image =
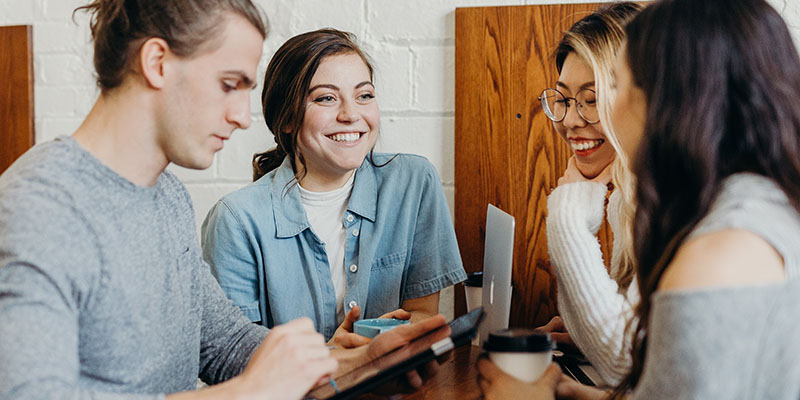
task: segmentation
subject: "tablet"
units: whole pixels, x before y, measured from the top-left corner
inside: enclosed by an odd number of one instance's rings
[[[469,343],[476,334],[479,325],[483,318],[483,309],[479,307],[449,323],[449,336],[447,327],[441,327],[389,353],[351,371],[335,379],[335,386],[329,383],[312,390],[307,396],[312,399],[326,400],[345,399],[362,394],[368,393],[387,383],[404,378],[405,373],[416,369],[455,348]]]
[[[569,376],[575,380],[587,386],[596,386],[599,381],[599,376],[591,365],[579,351],[563,351],[557,350],[553,352],[553,359],[560,367],[563,373]]]

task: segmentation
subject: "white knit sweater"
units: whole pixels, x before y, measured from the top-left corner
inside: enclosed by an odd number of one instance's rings
[[[608,273],[603,261],[601,249],[596,235],[603,220],[607,187],[603,184],[588,181],[565,184],[558,187],[548,196],[548,216],[546,221],[548,248],[552,267],[556,275],[558,284],[558,306],[561,316],[572,339],[598,372],[606,385],[616,385],[631,369],[630,347],[631,339],[625,335],[626,324],[633,314],[632,308],[640,300],[635,278],[625,293],[621,293],[617,283]],[[619,217],[616,213],[609,213],[608,219],[614,238],[611,264],[612,276],[617,272],[622,248]],[[609,210],[617,210],[616,202],[622,201],[617,191],[610,195]]]

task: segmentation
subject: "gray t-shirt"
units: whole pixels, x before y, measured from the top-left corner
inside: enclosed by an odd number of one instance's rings
[[[697,226],[690,237],[730,228],[744,229],[759,235],[771,244],[783,256],[787,281],[776,284],[730,288],[660,292],[653,296],[647,352],[642,377],[634,392],[634,399],[799,399],[800,395],[800,278],[800,216],[788,201],[783,191],[770,180],[758,175],[745,173],[734,175],[726,180],[709,213]]]
[[[154,399],[170,393],[194,389],[198,377],[213,385],[239,374],[268,330],[253,324],[226,298],[201,257],[190,198],[182,183],[169,172],[162,173],[154,187],[140,187],[116,174],[80,146],[74,139],[66,137],[38,145],[24,155],[0,177],[0,399]]]

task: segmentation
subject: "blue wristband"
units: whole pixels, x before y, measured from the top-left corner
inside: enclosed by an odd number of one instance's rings
[[[338,386],[333,378],[330,378],[329,381],[330,384],[333,388],[336,394],[337,393],[338,395],[339,391]]]

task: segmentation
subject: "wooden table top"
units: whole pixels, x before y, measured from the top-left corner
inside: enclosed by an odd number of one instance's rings
[[[476,400],[481,398],[481,393],[477,383],[477,370],[475,366],[478,357],[481,352],[480,348],[476,346],[464,346],[454,349],[453,356],[442,364],[438,372],[417,392],[405,395],[397,395],[390,397],[394,399],[415,400],[435,400],[439,399]],[[384,399],[387,397],[372,395],[357,397],[361,400]]]

